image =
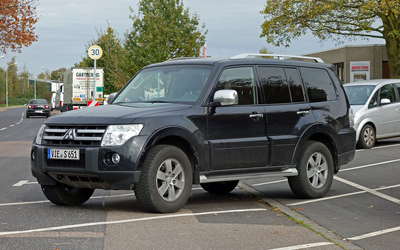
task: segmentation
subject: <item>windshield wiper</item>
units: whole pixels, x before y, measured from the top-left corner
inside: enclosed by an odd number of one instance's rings
[[[146,101],[146,103],[153,103],[151,104],[156,103],[169,103],[169,102],[158,100],[154,100],[152,101]]]

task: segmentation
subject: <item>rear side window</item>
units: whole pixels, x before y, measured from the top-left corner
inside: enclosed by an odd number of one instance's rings
[[[216,91],[223,89],[229,89],[236,90],[238,94],[239,105],[253,105],[258,103],[257,98],[257,94],[254,75],[254,71],[252,67],[239,67],[233,68],[225,69],[221,75],[217,83],[215,90]]]
[[[293,68],[271,67],[259,67],[258,70],[263,89],[266,104],[283,103],[300,102],[304,102],[304,98],[302,85],[297,69]]]
[[[306,88],[310,103],[311,102],[318,102],[336,100],[336,93],[334,85],[327,71],[323,69],[309,68],[300,68],[301,75]]]

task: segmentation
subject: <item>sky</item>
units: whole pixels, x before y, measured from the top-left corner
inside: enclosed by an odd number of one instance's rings
[[[5,70],[8,61],[15,55],[18,68],[21,72],[25,68],[34,76],[44,71],[51,72],[63,67],[68,68],[72,67],[86,56],[85,46],[91,41],[98,38],[98,31],[103,30],[110,26],[118,33],[120,38],[124,39],[124,34],[131,30],[133,22],[128,16],[132,15],[129,7],[133,8],[135,14],[137,14],[139,0],[118,0],[114,1],[106,0],[40,0],[36,10],[39,20],[36,24],[36,33],[40,38],[30,46],[23,48],[21,53],[7,53],[4,58],[0,59],[0,66]],[[308,34],[292,42],[289,48],[276,47],[267,43],[265,38],[260,38],[261,28],[264,18],[260,12],[266,4],[266,0],[183,0],[185,9],[189,8],[190,14],[197,13],[200,17],[200,23],[204,24],[208,32],[206,36],[207,56],[216,57],[229,57],[244,53],[257,53],[263,46],[275,54],[300,55],[334,48],[336,43],[328,41],[320,44],[319,39]],[[359,39],[355,42],[347,42],[343,45],[372,44],[384,44],[384,39],[371,39],[367,41]]]

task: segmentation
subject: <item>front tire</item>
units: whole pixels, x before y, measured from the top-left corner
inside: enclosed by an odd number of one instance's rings
[[[54,185],[42,185],[42,190],[47,199],[53,203],[57,205],[72,206],[77,206],[82,204],[90,198],[94,191],[93,189],[89,189],[72,187],[68,185],[56,182],[58,183]]]
[[[224,194],[228,193],[235,189],[239,181],[225,181],[221,182],[205,183],[202,183],[200,184],[203,189],[211,193]]]
[[[147,210],[151,212],[166,213],[171,213],[180,210],[186,203],[190,195],[192,184],[192,170],[190,161],[184,152],[180,149],[174,146],[166,145],[158,145],[151,149],[144,163],[139,181],[134,187],[134,191],[137,199],[142,206]]]
[[[370,149],[375,145],[376,139],[376,134],[374,129],[371,125],[367,124],[365,124],[360,133],[359,139],[357,143],[357,145],[359,148],[366,149]]]
[[[297,166],[298,176],[288,177],[289,184],[291,189],[294,194],[301,198],[322,198],[327,194],[333,182],[334,168],[334,164],[330,150],[322,143],[313,141],[306,142],[306,144],[302,152]]]

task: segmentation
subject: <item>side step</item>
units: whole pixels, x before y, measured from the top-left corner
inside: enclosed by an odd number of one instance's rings
[[[239,174],[229,175],[218,175],[210,176],[200,175],[200,183],[206,183],[217,182],[226,181],[241,180],[252,179],[265,178],[278,177],[282,177],[297,176],[298,172],[296,168],[290,168],[282,171],[265,172],[259,173]]]

